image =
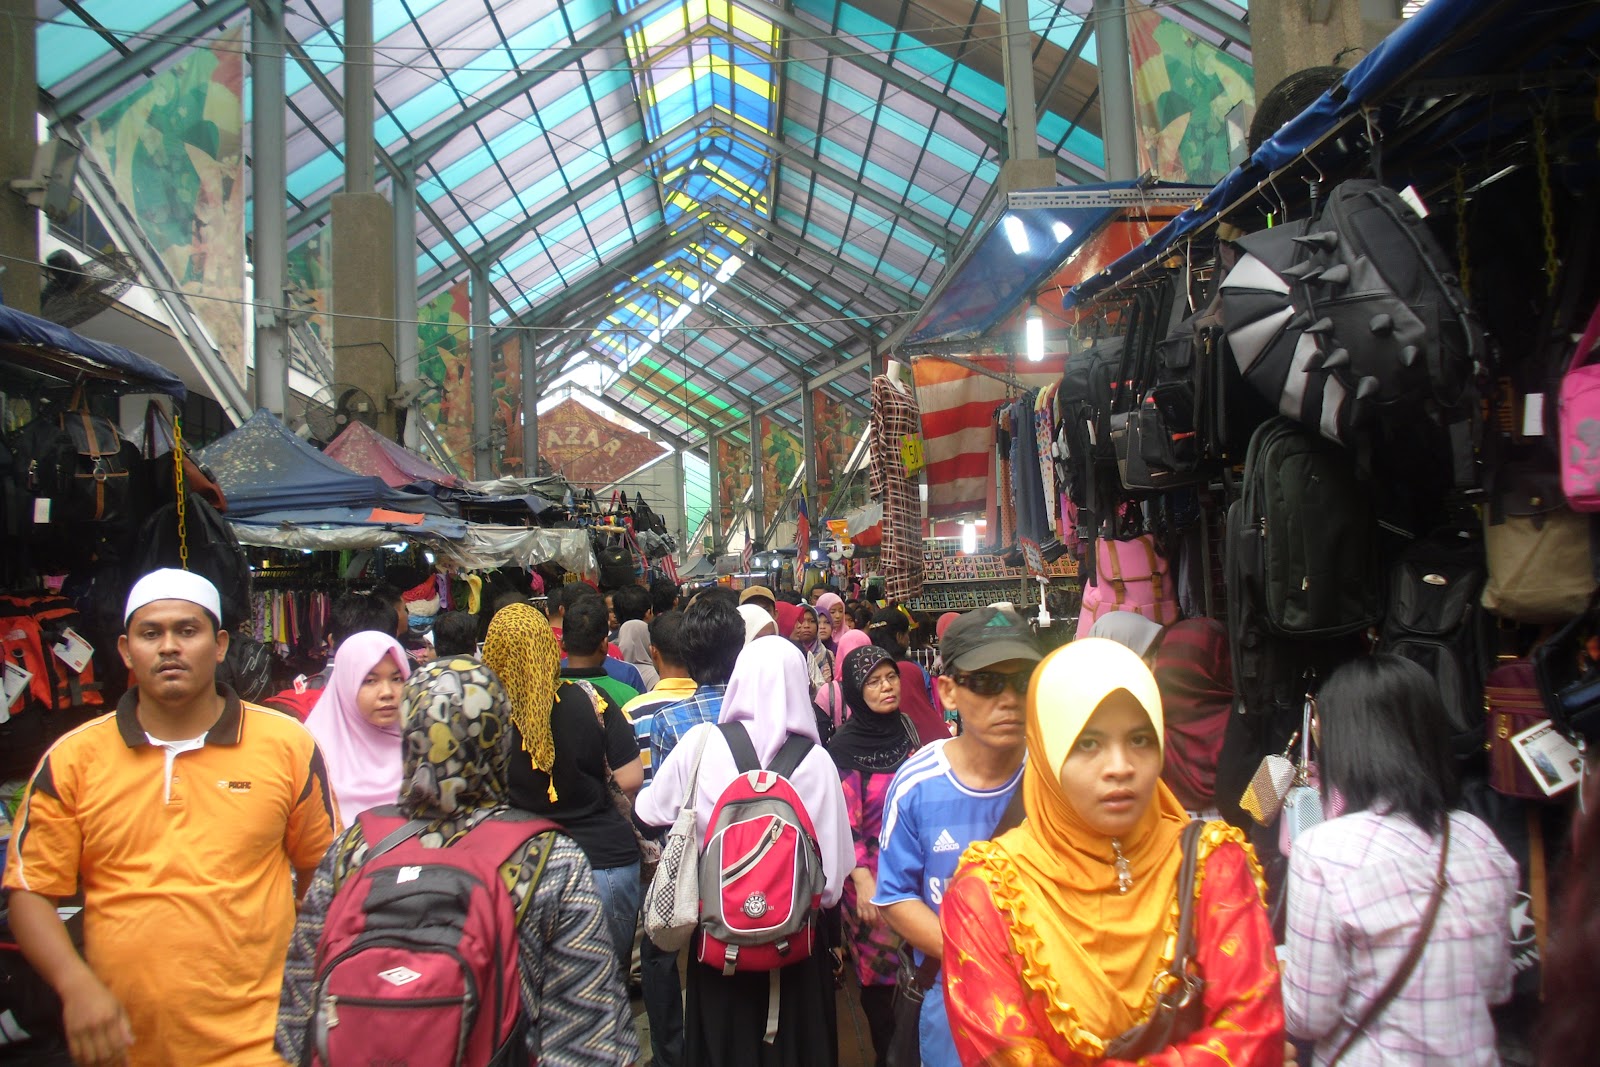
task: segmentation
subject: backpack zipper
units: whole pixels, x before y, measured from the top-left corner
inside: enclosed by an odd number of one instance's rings
[[[783,823],[777,816],[770,816],[770,823],[760,839],[745,856],[738,860],[725,871],[724,883],[735,881],[754,868],[775,845],[782,831]]]

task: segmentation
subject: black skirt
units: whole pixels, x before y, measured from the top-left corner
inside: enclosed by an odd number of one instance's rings
[[[690,957],[687,967],[684,1062],[699,1067],[837,1067],[838,1046],[835,990],[827,953],[819,943],[811,958],[775,971],[779,984],[778,1030],[772,1045],[763,1043],[769,1004],[770,973],[744,972],[729,976]]]

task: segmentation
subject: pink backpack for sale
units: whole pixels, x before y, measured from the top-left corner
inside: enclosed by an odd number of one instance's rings
[[[329,907],[317,955],[316,1005],[301,1063],[322,1067],[411,1063],[453,1067],[471,1067],[523,1061],[515,1043],[523,1041],[524,1027],[520,989],[517,911],[499,870],[532,836],[560,829],[550,821],[508,814],[486,819],[449,847],[424,848],[415,838],[427,824],[403,819],[393,807],[369,810],[357,816],[369,846],[365,862],[340,886]],[[555,837],[551,833],[539,851],[536,883]]]
[[[1100,538],[1095,541],[1096,566],[1094,582],[1084,588],[1077,634],[1086,634],[1099,617],[1118,610],[1135,612],[1164,626],[1179,620],[1180,613],[1176,595],[1178,585],[1171,576],[1168,562],[1157,551],[1150,534],[1127,540]]]
[[[1560,385],[1558,414],[1559,456],[1563,488],[1570,507],[1577,512],[1600,512],[1600,362],[1592,362],[1595,352],[1600,343],[1600,306],[1596,306]]]

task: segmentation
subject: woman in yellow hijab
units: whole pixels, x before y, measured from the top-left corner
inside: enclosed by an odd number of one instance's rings
[[[1161,778],[1163,722],[1159,691],[1147,666],[1135,653],[1108,639],[1084,639],[1063,647],[1041,662],[1029,685],[1026,731],[1028,760],[1022,785],[1027,821],[994,841],[972,844],[944,895],[941,913],[947,1007],[961,1061],[970,1067],[1075,1067],[1132,1061],[1155,1067],[1202,1064],[1261,1067],[1282,1064],[1285,1047],[1279,981],[1259,867],[1241,833],[1221,822],[1206,823],[1197,840],[1192,972],[1200,981],[1201,1010],[1190,1009],[1160,1047],[1109,1055],[1118,1038],[1150,1019],[1158,994],[1174,984],[1170,970],[1177,938],[1186,813]]]

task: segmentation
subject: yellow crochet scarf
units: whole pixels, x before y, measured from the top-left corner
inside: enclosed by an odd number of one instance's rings
[[[548,774],[552,772],[555,753],[550,719],[559,680],[560,647],[546,618],[530,604],[519,603],[506,606],[494,616],[488,629],[483,651],[483,662],[499,676],[510,698],[512,721],[521,736],[523,749],[530,755],[534,767]],[[553,804],[558,798],[552,778],[548,796]]]

